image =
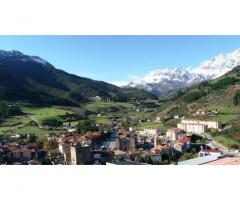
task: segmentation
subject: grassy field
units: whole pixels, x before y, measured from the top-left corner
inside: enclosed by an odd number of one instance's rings
[[[220,121],[225,124],[225,123],[229,123],[232,120],[237,119],[240,115],[240,108],[236,106],[231,105],[233,106],[217,105],[210,105],[212,106],[208,106],[208,109],[212,110],[216,110],[216,109],[220,111],[220,114],[216,115],[214,118],[215,119],[219,121]]]
[[[16,117],[11,117],[6,119],[4,123],[1,124],[0,130],[0,134],[13,135],[19,133],[27,134],[32,133],[33,133],[39,137],[41,138],[42,137],[48,133],[53,133],[51,132],[58,133],[62,131],[58,130],[51,130],[41,129],[36,126],[32,126],[28,124],[30,121],[30,119],[26,116],[14,116]]]
[[[76,126],[78,123],[78,121],[71,121],[70,124],[72,126]],[[68,126],[69,124],[69,122],[63,122],[63,123],[64,126]]]
[[[124,102],[105,102],[97,101],[93,101],[89,103],[88,103],[85,105],[84,106],[85,109],[90,110],[96,112],[108,111],[108,109],[113,108],[115,108],[120,111],[123,110],[130,109],[134,106],[130,103]]]
[[[3,123],[1,123],[0,129],[0,133],[12,135],[12,134],[21,133],[27,134],[29,133],[33,133],[40,137],[42,137],[48,133],[53,133],[51,132],[57,133],[62,132],[59,130],[51,130],[41,129],[36,126],[33,126],[29,125],[30,119],[28,116],[30,116],[41,122],[43,120],[53,118],[57,118],[62,115],[66,115],[66,112],[70,113],[74,113],[73,112],[68,110],[59,108],[51,107],[41,107],[43,108],[37,107],[21,107],[22,111],[26,113],[27,113],[27,115],[17,116],[7,118]],[[71,125],[73,125],[77,123],[78,122],[72,122]]]
[[[151,128],[158,128],[163,129],[164,128],[162,124],[162,123],[155,121],[151,121],[149,122],[144,122],[140,123],[138,129],[141,130],[145,129],[146,127],[146,129]]]
[[[240,144],[236,141],[228,137],[228,138],[223,136],[217,135],[219,136],[212,136],[214,140],[222,144],[227,147],[230,147],[230,149],[232,145],[238,145]]]
[[[62,115],[65,115],[67,113],[74,113],[71,111],[67,110],[58,108],[50,107],[21,107],[22,111],[26,113],[30,116],[34,117],[36,120],[41,121],[47,119],[57,118]]]
[[[3,123],[1,123],[0,129],[0,133],[13,133],[19,129],[23,127],[27,124],[28,124],[29,120],[29,118],[25,116],[16,116],[14,117],[10,117],[6,119]]]

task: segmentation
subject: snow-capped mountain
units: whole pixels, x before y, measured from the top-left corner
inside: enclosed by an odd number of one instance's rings
[[[29,56],[22,53],[16,50],[7,51],[1,50],[0,51],[0,59],[4,59],[9,60],[15,61],[13,60],[20,62],[18,61],[27,62],[33,62],[45,65],[49,65],[49,63],[43,59],[37,56]]]
[[[131,82],[125,87],[134,87],[144,89],[155,94],[160,95],[167,94],[174,91],[185,88],[192,85],[199,83],[205,80],[213,79],[221,76],[232,69],[240,64],[240,48],[230,53],[222,54],[222,53],[210,59],[203,62],[195,68],[190,67],[186,68],[177,68],[161,69],[153,70],[148,73],[142,78],[133,82]]]

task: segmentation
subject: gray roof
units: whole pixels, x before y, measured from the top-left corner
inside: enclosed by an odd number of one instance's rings
[[[207,155],[209,156],[200,157],[196,158],[183,161],[179,162],[178,161],[178,165],[199,165],[213,161],[219,159],[220,156],[218,155]]]

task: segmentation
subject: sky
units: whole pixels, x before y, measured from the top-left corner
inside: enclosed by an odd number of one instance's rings
[[[0,36],[0,50],[18,50],[25,54],[38,56],[48,61],[57,68],[62,69],[70,73],[85,77],[121,85],[142,77],[151,70],[163,68],[184,67],[196,67],[203,61],[219,54],[231,52],[240,47],[240,36]]]

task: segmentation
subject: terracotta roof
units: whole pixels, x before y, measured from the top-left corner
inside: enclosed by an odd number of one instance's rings
[[[202,152],[213,153],[222,153],[222,151],[221,150],[213,149],[205,149],[201,150]]]
[[[150,151],[153,153],[159,153],[162,152],[160,151],[164,149],[168,149],[171,147],[168,146],[156,145],[156,147],[152,148]]]
[[[221,158],[211,162],[204,164],[207,165],[240,165],[240,158],[224,157],[226,158]]]

